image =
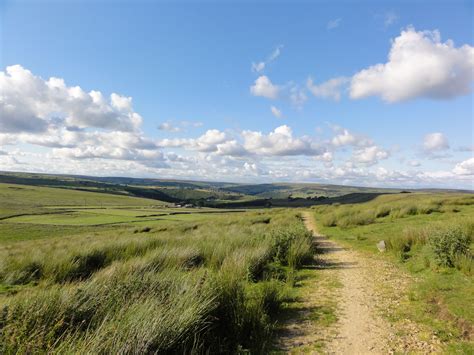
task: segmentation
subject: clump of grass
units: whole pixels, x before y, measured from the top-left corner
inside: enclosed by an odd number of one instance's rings
[[[147,227],[139,228],[135,229],[134,232],[135,233],[146,233],[151,231],[152,229],[153,228],[149,227],[145,226]]]
[[[44,269],[43,262],[34,258],[32,259],[20,258],[22,259],[11,259],[3,260],[0,270],[10,270],[8,273],[4,271],[3,274],[4,274],[3,279],[4,283],[11,285],[22,284],[27,284],[34,281],[41,279]]]
[[[290,226],[290,227],[274,231],[273,236],[273,250],[275,259],[283,265],[287,265],[294,269],[301,267],[306,262],[308,262],[312,254],[312,234],[306,230],[302,223],[298,223]]]
[[[457,253],[453,258],[452,262],[453,262],[454,267],[458,270],[467,275],[470,276],[474,275],[474,258],[472,254],[465,253],[465,254],[461,253]]]
[[[337,219],[334,213],[328,213],[324,215],[321,222],[322,222],[323,226],[328,227],[333,227],[337,226]]]
[[[401,261],[405,261],[409,257],[409,253],[413,247],[418,246],[422,246],[426,243],[429,233],[430,233],[428,228],[405,228],[400,236],[398,235],[390,237],[387,242],[387,249],[392,251],[398,256]]]
[[[257,217],[259,218],[254,218],[251,222],[252,224],[256,224],[260,223],[265,224],[269,224],[271,220],[271,218],[269,217]]]
[[[373,210],[365,210],[363,211],[352,211],[339,219],[337,225],[343,228],[347,228],[347,227],[367,225],[374,223],[375,219]]]
[[[378,207],[375,213],[375,217],[377,218],[381,218],[385,217],[389,215],[391,211],[391,209],[389,206],[385,205],[382,205]]]

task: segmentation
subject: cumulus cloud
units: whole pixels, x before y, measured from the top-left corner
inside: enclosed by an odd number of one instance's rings
[[[276,107],[275,106],[271,106],[270,108],[271,112],[275,117],[280,118],[283,116],[282,111]]]
[[[373,145],[368,147],[357,149],[354,151],[353,158],[354,162],[370,165],[376,164],[380,160],[387,159],[389,156],[389,152],[377,146]]]
[[[307,88],[315,97],[327,99],[331,99],[335,101],[339,101],[341,97],[341,91],[343,86],[348,83],[349,79],[344,77],[337,77],[317,85],[313,82],[312,78],[308,78],[307,83]]]
[[[325,153],[308,137],[302,137],[298,138],[293,136],[292,130],[288,125],[283,125],[276,128],[268,134],[256,131],[243,131],[242,136],[244,141],[243,147],[249,152],[254,154],[274,156],[312,155],[319,155]]]
[[[362,135],[355,134],[346,129],[341,127],[336,126],[332,128],[337,134],[332,138],[331,142],[334,147],[350,146],[365,147],[373,144],[372,140]]]
[[[466,45],[457,48],[451,40],[442,43],[439,31],[416,31],[413,27],[409,27],[393,40],[387,63],[374,65],[357,73],[352,77],[350,89],[351,98],[358,99],[370,96],[379,96],[385,101],[392,103],[422,97],[433,99],[447,99],[470,93],[472,88],[472,82],[474,78],[474,47]]]
[[[268,57],[263,61],[257,62],[253,62],[251,66],[252,71],[258,73],[259,73],[263,72],[266,67],[280,56],[283,45],[278,45]]]
[[[5,73],[0,71],[0,131],[8,133],[28,132],[32,133],[45,132],[54,120],[60,118],[64,120],[66,125],[80,127],[89,127],[127,131],[137,130],[142,121],[141,116],[132,109],[132,98],[112,93],[108,99],[103,96],[101,92],[95,91],[85,92],[78,86],[66,86],[64,79],[52,77],[45,80],[19,65],[7,66]]]
[[[274,85],[268,77],[264,75],[262,75],[255,80],[254,85],[250,86],[250,91],[252,95],[265,97],[271,99],[276,99],[279,94],[280,88],[278,85]]]
[[[158,145],[164,148],[176,148],[180,147],[188,149],[193,150],[204,152],[213,152],[217,151],[217,145],[223,143],[227,140],[227,136],[225,132],[220,131],[216,129],[212,129],[205,132],[204,134],[197,138],[184,138],[168,139],[164,139],[158,142]]]
[[[459,163],[454,167],[453,172],[457,175],[470,175],[470,176],[474,175],[474,157],[471,158],[466,160]]]
[[[449,149],[449,143],[447,139],[444,134],[437,132],[436,133],[432,133],[425,135],[423,142],[423,148],[426,152],[430,152],[441,151]]]
[[[134,112],[131,98],[113,93],[107,98],[98,91],[84,92],[81,88],[67,86],[62,79],[52,78],[44,80],[19,66],[13,66],[1,74],[0,86],[0,166],[5,170],[12,170],[103,175],[105,170],[109,175],[197,178],[205,176],[211,179],[233,179],[254,181],[258,179],[271,180],[317,179],[322,181],[360,184],[366,182],[371,185],[378,181],[382,184],[417,184],[426,182],[433,183],[472,184],[472,159],[460,162],[449,171],[401,172],[374,165],[389,157],[390,153],[365,136],[353,133],[343,127],[333,127],[333,135],[329,137],[296,136],[290,126],[282,125],[270,131],[245,130],[241,131],[210,129],[203,134],[188,138],[168,138],[157,141],[146,136],[140,129],[141,118]],[[305,102],[305,90],[290,82],[281,87],[271,84],[277,88],[279,95],[296,102]],[[167,121],[159,128],[168,132],[183,132],[186,127],[197,127],[201,123],[185,121]],[[443,150],[446,145],[435,133],[426,142],[429,151]],[[347,159],[341,163],[335,159],[339,150]],[[273,113],[281,112],[277,107],[273,106]]]
[[[340,24],[342,20],[341,18],[336,18],[338,19],[334,19],[328,22],[327,27],[328,30],[331,30],[336,28],[339,27]]]

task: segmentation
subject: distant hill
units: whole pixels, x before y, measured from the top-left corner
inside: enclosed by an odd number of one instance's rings
[[[347,201],[365,201],[381,194],[386,194],[406,192],[442,192],[446,193],[457,192],[472,193],[474,191],[445,189],[403,189],[362,187],[311,183],[284,183],[242,184],[238,183],[164,179],[133,178],[127,177],[99,177],[79,175],[46,174],[34,173],[11,172],[0,172],[0,183],[7,183],[59,188],[137,197],[158,200],[168,202],[188,202],[211,207],[248,207],[283,206],[308,206],[317,204],[340,203]]]

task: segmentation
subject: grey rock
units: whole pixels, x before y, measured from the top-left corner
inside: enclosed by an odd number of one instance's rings
[[[377,247],[380,252],[385,252],[386,250],[386,244],[384,240],[381,240],[381,241],[377,243]]]

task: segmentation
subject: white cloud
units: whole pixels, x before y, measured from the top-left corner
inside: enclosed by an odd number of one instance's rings
[[[232,140],[217,144],[217,154],[221,155],[237,157],[241,156],[245,156],[249,154],[245,148],[236,140]]]
[[[275,99],[279,96],[280,86],[274,85],[268,77],[263,75],[256,79],[254,84],[250,88],[250,92],[255,96],[260,96],[265,97],[271,99]]]
[[[430,152],[441,151],[449,149],[449,143],[447,139],[442,133],[436,132],[437,133],[432,133],[428,134],[424,137],[423,146],[423,150],[424,148],[425,152]]]
[[[272,113],[275,117],[280,118],[283,116],[282,111],[275,107],[276,106],[271,106],[270,109]]]
[[[309,137],[293,138],[293,133],[290,127],[286,125],[283,125],[278,127],[267,135],[257,131],[243,131],[242,136],[244,140],[243,147],[249,152],[253,154],[272,156],[314,155],[319,155],[324,153]]]
[[[453,172],[457,175],[474,175],[474,157],[473,157],[459,163],[454,167]]]
[[[351,82],[350,95],[354,100],[370,96],[379,96],[386,102],[397,102],[422,97],[434,99],[446,99],[470,93],[474,76],[474,48],[466,44],[457,48],[452,41],[441,42],[439,31],[417,31],[411,26],[401,32],[400,36],[393,40],[387,63],[375,65],[361,71],[354,75]]]
[[[184,138],[168,139],[164,139],[158,142],[158,145],[164,148],[178,148],[182,147],[190,150],[194,150],[204,152],[214,152],[218,150],[217,145],[223,143],[227,140],[227,136],[224,132],[214,129],[212,129],[205,132],[204,134],[197,138]]]
[[[339,27],[340,24],[342,20],[341,18],[337,18],[337,19],[332,20],[328,22],[327,27],[328,30],[331,30],[336,28]]]
[[[331,141],[332,145],[336,147],[349,146],[365,147],[373,144],[372,140],[371,140],[364,136],[352,133],[348,130],[337,126],[332,128],[337,134],[333,137]]]
[[[283,45],[278,45],[273,51],[266,59],[266,60],[255,63],[256,62],[252,63],[252,64],[251,68],[253,72],[259,73],[263,72],[267,65],[274,61],[275,60],[280,56]]]
[[[385,150],[379,147],[374,145],[374,146],[365,147],[365,148],[356,149],[353,155],[353,159],[355,162],[370,165],[376,164],[380,160],[386,159],[389,157],[389,153]]]
[[[316,159],[324,162],[329,163],[333,161],[334,160],[334,156],[332,152],[328,151],[326,152],[325,152],[319,156],[316,157]]]
[[[312,78],[308,78],[307,83],[307,87],[312,93],[315,97],[327,99],[328,98],[332,99],[335,101],[339,101],[341,97],[342,86],[349,82],[349,79],[344,77],[337,77],[339,78],[334,78],[327,81],[318,85],[314,84]]]
[[[58,173],[103,175],[105,170],[109,175],[134,176],[156,176],[174,178],[200,178],[204,176],[208,179],[249,181],[294,180],[308,179],[336,183],[373,184],[450,184],[456,187],[472,185],[472,158],[459,163],[450,171],[425,171],[405,172],[383,167],[383,160],[389,158],[389,152],[377,145],[369,138],[340,127],[333,127],[333,136],[326,138],[319,136],[296,136],[289,126],[283,125],[268,132],[248,130],[240,131],[209,129],[204,134],[190,138],[168,138],[158,141],[147,137],[140,129],[140,121],[133,110],[131,98],[113,93],[107,100],[99,91],[85,92],[78,87],[67,87],[62,79],[52,78],[46,81],[34,75],[21,67],[16,67],[2,74],[0,102],[2,108],[0,142],[0,165],[3,170],[13,170]],[[291,92],[296,95],[296,102],[303,102],[304,91],[291,82],[281,87],[281,95],[290,100]],[[186,121],[169,121],[161,128],[170,131],[184,131],[186,127],[198,127],[201,123]],[[427,147],[432,150],[443,150],[443,140],[434,136],[427,140]],[[110,123],[104,123],[104,118],[110,119]],[[336,160],[340,152],[343,158]],[[5,112],[10,115],[5,121]],[[91,116],[82,117],[92,112]]]
[[[63,79],[52,77],[46,80],[34,75],[28,70],[19,65],[7,66],[5,73],[0,71],[0,130],[5,133],[30,132],[45,132],[52,123],[59,118],[64,120],[67,125],[81,127],[90,127],[128,131],[137,130],[143,120],[140,115],[133,111],[131,98],[112,93],[108,100],[98,91],[85,92],[78,86],[68,88]]]

